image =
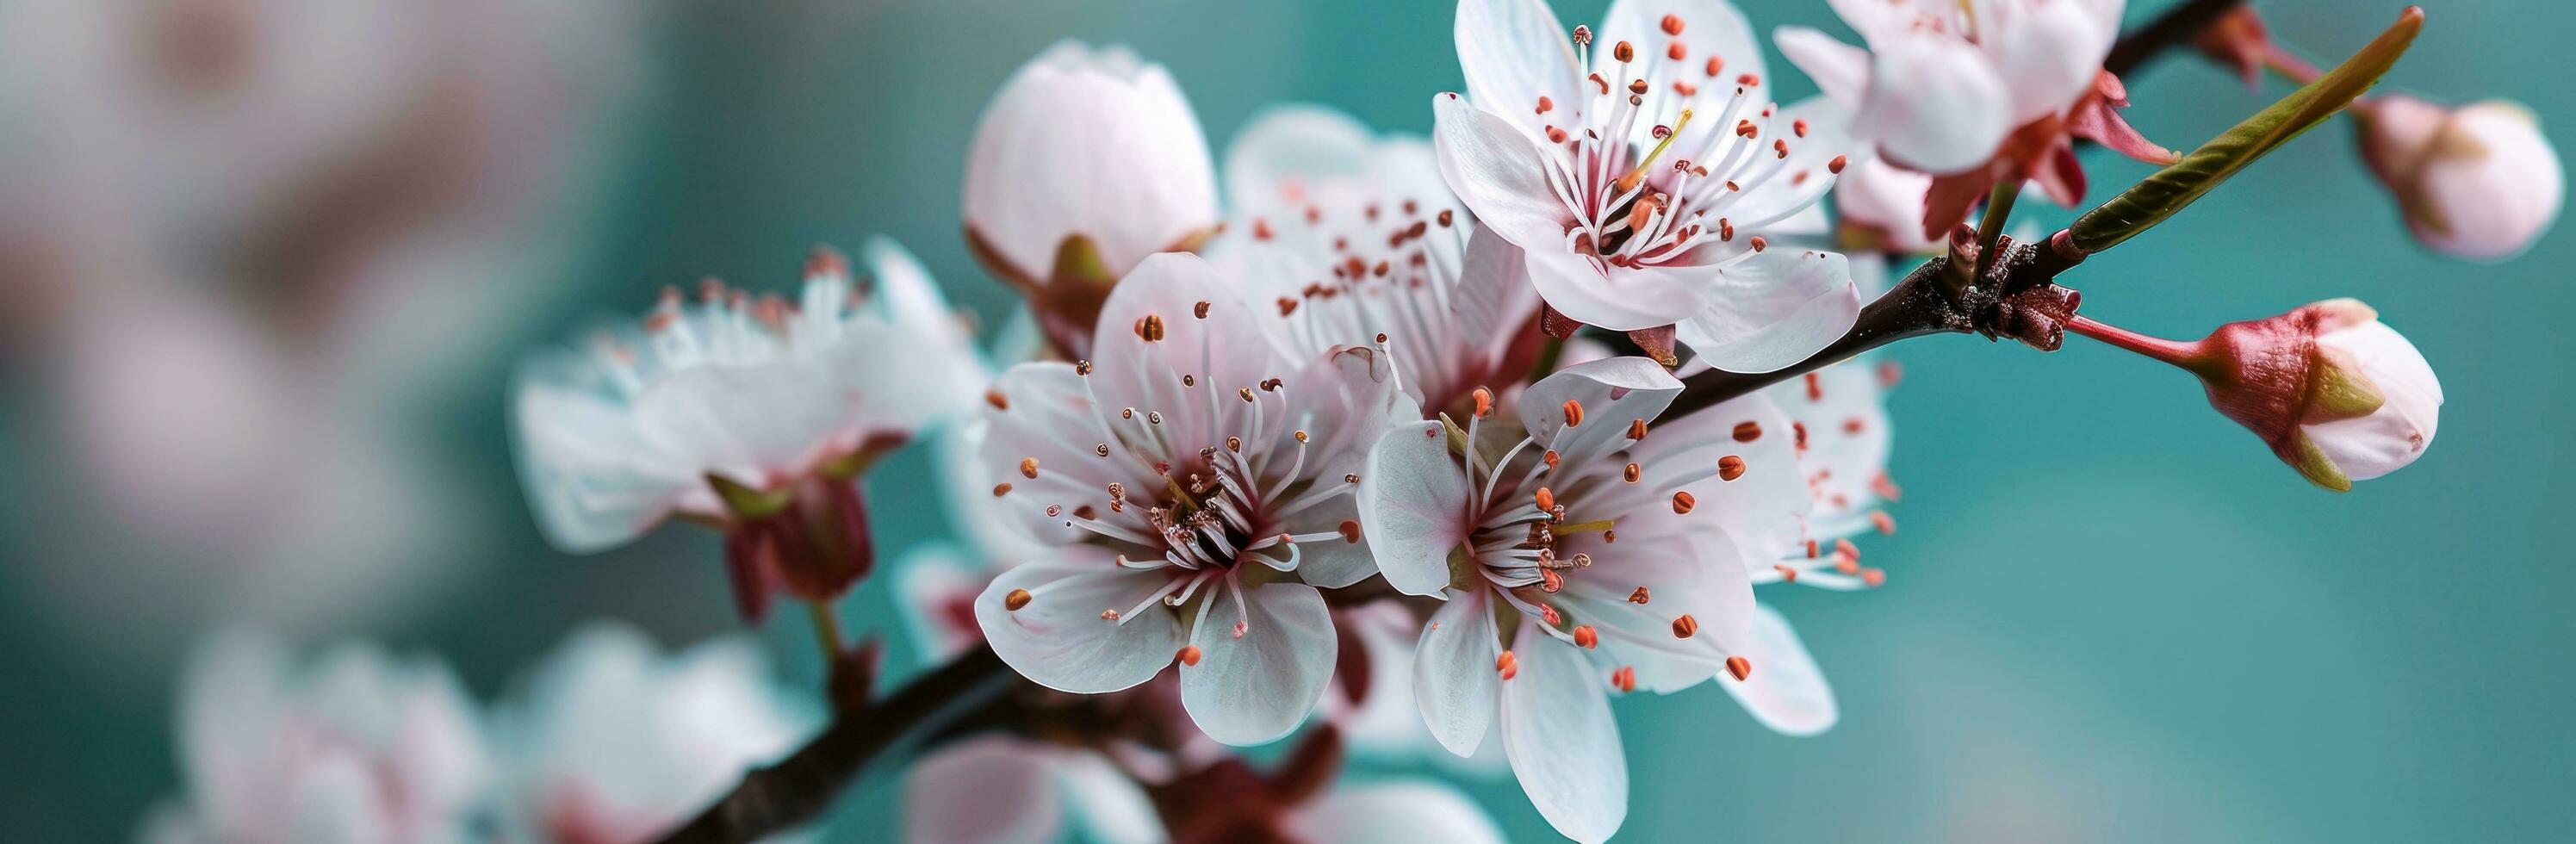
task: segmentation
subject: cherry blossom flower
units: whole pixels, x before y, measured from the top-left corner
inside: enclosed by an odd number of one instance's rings
[[[1003,373],[986,397],[984,458],[1011,473],[992,489],[992,506],[1008,509],[1015,527],[1046,543],[1046,554],[1000,576],[974,603],[986,640],[1014,669],[1043,686],[1078,693],[1116,692],[1149,680],[1177,661],[1184,707],[1205,734],[1228,744],[1259,744],[1287,734],[1318,704],[1335,663],[1335,633],[1318,587],[1344,587],[1375,573],[1350,497],[1368,446],[1389,421],[1418,418],[1419,411],[1395,385],[1382,347],[1304,354],[1293,351],[1273,310],[1238,299],[1239,289],[1196,255],[1170,253],[1149,258],[1112,291],[1092,341],[1095,361],[1022,363]]]
[[[1627,811],[1627,772],[1607,700],[1611,690],[1673,692],[1726,672],[1740,679],[1759,669],[1746,656],[1754,608],[1747,573],[1763,550],[1788,546],[1811,499],[1801,485],[1787,420],[1765,397],[1746,396],[1649,429],[1681,385],[1655,361],[1629,356],[1575,365],[1534,384],[1517,399],[1517,422],[1482,406],[1463,431],[1440,421],[1393,426],[1377,444],[1361,477],[1360,507],[1384,576],[1397,591],[1446,599],[1421,632],[1414,692],[1433,734],[1454,754],[1469,755],[1497,720],[1506,753],[1527,794],[1560,833],[1595,842],[1617,831]]]
[[[1275,307],[1294,346],[1311,354],[1370,343],[1382,333],[1401,370],[1401,387],[1424,408],[1462,410],[1471,390],[1480,384],[1515,381],[1533,363],[1542,338],[1534,327],[1540,304],[1517,247],[1487,230],[1470,225],[1440,177],[1435,154],[1423,139],[1403,136],[1380,137],[1347,115],[1318,106],[1273,106],[1241,131],[1225,158],[1226,187],[1233,209],[1229,227],[1207,245],[1208,260],[1247,289],[1246,298]]]
[[[861,501],[851,476],[872,457],[972,403],[974,387],[986,380],[968,339],[923,269],[891,241],[877,239],[864,252],[872,276],[864,286],[853,281],[839,255],[817,251],[798,301],[749,294],[709,281],[692,307],[672,288],[639,327],[602,330],[579,347],[538,356],[522,368],[515,392],[514,420],[521,470],[532,505],[549,542],[580,554],[623,544],[671,515],[722,526],[728,533],[728,562],[745,615],[759,617],[770,589],[783,586],[809,598],[834,594],[864,572],[868,559]]]
[[[297,667],[283,642],[264,635],[232,629],[212,636],[192,660],[180,684],[179,765],[190,794],[148,819],[141,838],[157,843],[318,841],[441,842],[466,840],[476,801],[489,778],[490,760],[470,703],[449,668],[432,658],[398,658],[370,645],[352,643],[332,649],[310,666]]]
[[[1679,323],[1681,341],[1722,369],[1753,372],[1775,370],[1805,357],[1850,327],[1858,308],[1841,255],[1769,246],[1782,235],[1822,233],[1823,215],[1813,207],[1848,160],[1836,139],[1813,135],[1829,126],[1821,100],[1779,110],[1767,98],[1762,55],[1740,13],[1722,0],[1619,0],[1597,38],[1588,28],[1567,35],[1543,0],[1461,0],[1455,38],[1469,94],[1434,97],[1441,174],[1482,223],[1523,249],[1532,281],[1551,308],[1574,321],[1622,331],[1656,332]],[[1660,354],[1670,340],[1650,332],[1639,339]]]
[[[2488,101],[2450,108],[2399,93],[2356,102],[2351,110],[2358,124],[2361,152],[2374,174],[2397,197],[2409,228],[2419,241],[2441,252],[2471,259],[2500,260],[2520,253],[2552,226],[2563,202],[2564,174],[2559,158],[2529,111],[2510,102]]]
[[[962,203],[968,241],[985,267],[1029,296],[1049,335],[1077,357],[1108,288],[1151,253],[1193,247],[1219,220],[1212,162],[1198,122],[1184,95],[1162,66],[1142,61],[1126,47],[1093,48],[1067,40],[1052,46],[1016,71],[987,106],[969,150]]]
[[[1996,182],[2036,180],[2054,202],[2068,206],[2080,201],[2086,185],[2069,138],[2085,137],[2143,161],[2169,163],[2174,154],[2143,139],[2114,110],[2127,104],[2124,86],[2101,67],[2118,33],[2123,0],[1833,0],[1832,7],[1868,46],[1855,48],[1808,27],[1781,27],[1774,37],[1783,54],[1815,80],[1825,95],[1856,110],[1849,131],[1897,165],[1936,176],[1921,224],[1924,239],[1942,238]]]
[[[1830,366],[1763,391],[1787,414],[1801,473],[1815,503],[1805,522],[1805,538],[1755,563],[1748,575],[1755,585],[1781,583],[1838,590],[1870,588],[1884,581],[1879,569],[1861,567],[1858,548],[1848,538],[1871,530],[1892,531],[1894,521],[1875,506],[1897,495],[1884,470],[1892,436],[1882,401],[1883,387],[1892,380],[1893,364],[1866,357]],[[1757,606],[1744,656],[1762,668],[1740,683],[1720,683],[1760,723],[1785,735],[1813,735],[1829,729],[1838,719],[1838,706],[1822,672],[1786,618],[1768,604]]]
[[[2213,407],[2261,437],[2277,456],[2318,486],[2346,492],[2353,481],[2382,477],[2419,459],[2435,436],[2443,395],[2438,379],[2420,352],[2400,334],[2377,320],[2377,312],[2354,299],[2318,302],[2275,317],[2227,324],[2200,341],[2186,343],[2144,336],[2078,316],[2067,329],[2188,370],[2202,378]]]
[[[821,725],[819,708],[773,683],[758,644],[747,637],[720,637],[667,656],[642,633],[620,622],[595,622],[577,631],[537,668],[523,697],[503,708],[494,728],[503,757],[504,816],[530,840],[593,844],[650,840],[719,797],[754,766],[773,762],[793,751]]]

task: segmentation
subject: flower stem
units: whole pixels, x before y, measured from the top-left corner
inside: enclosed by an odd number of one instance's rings
[[[2145,25],[2121,37],[2104,61],[2104,69],[2124,79],[2147,62],[2173,47],[2187,45],[2217,20],[2242,5],[2244,0],[2188,0],[2172,7]]]
[[[2081,315],[2073,315],[2064,323],[2068,331],[2147,357],[2189,370],[2191,360],[2197,356],[2198,348],[2194,344],[2154,337],[2103,323]]]
[[[827,660],[837,657],[843,651],[844,636],[836,613],[830,602],[816,599],[807,604],[817,639]]]
[[[2007,178],[1998,180],[1991,191],[1978,231],[1979,250],[1974,274],[1971,278],[1982,278],[1993,264],[1995,247],[2013,208],[2022,184],[2018,179]]]
[[[2324,75],[2324,71],[2273,42],[2264,51],[2263,62],[2265,67],[2299,85],[2309,84]]]
[[[1942,278],[1949,275],[1938,259],[1915,270],[1880,298],[1863,308],[1851,329],[1840,338],[1799,363],[1769,373],[1737,373],[1711,369],[1683,379],[1684,390],[1665,413],[1670,418],[1737,398],[1901,339],[1936,333],[1973,331],[1973,324],[1953,298],[1944,292]]]

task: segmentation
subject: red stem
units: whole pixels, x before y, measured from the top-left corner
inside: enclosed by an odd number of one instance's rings
[[[2077,314],[2069,317],[2064,324],[2068,331],[2153,359],[2188,369],[2192,360],[2200,354],[2198,344],[2154,337],[2114,326]]]

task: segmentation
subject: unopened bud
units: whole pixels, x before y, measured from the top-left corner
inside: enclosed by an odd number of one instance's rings
[[[2348,491],[2352,481],[2381,477],[2416,460],[2433,440],[2443,397],[2437,378],[2419,351],[2402,336],[2377,320],[2375,311],[2355,300],[2341,299],[2311,304],[2276,317],[2232,323],[2193,343],[2156,340],[2079,317],[2069,326],[2086,335],[2166,361],[2199,374],[2215,409],[2260,436],[2277,456],[2320,487]]]
[[[2517,104],[2493,100],[2449,108],[2405,95],[2389,94],[2355,107],[2361,153],[2372,171],[2397,199],[2411,233],[2429,248],[2459,257],[2482,260],[2506,259],[2523,251],[2551,226],[2563,202],[2564,181],[2561,163],[2532,114]]]

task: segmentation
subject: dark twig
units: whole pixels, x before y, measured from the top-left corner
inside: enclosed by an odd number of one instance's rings
[[[2057,273],[2074,264],[2053,254],[2045,245],[2015,244],[2006,236],[1995,247],[1998,254],[1982,277],[1953,299],[1942,280],[1949,275],[1950,257],[1937,257],[1914,270],[1879,299],[1863,308],[1849,332],[1804,361],[1773,372],[1748,374],[1712,370],[1684,378],[1684,390],[1666,413],[1674,416],[1713,406],[1813,371],[1898,340],[1938,333],[1977,333],[1992,339],[2011,338],[2043,351],[2054,351],[2063,340],[2063,321],[2074,312],[2079,294],[2051,282]]]
[[[838,715],[827,729],[786,760],[748,773],[740,784],[697,817],[662,840],[669,842],[748,842],[816,818],[854,779],[869,761],[923,727],[932,727],[968,708],[968,704],[1002,687],[1010,674],[991,650],[979,647],[948,664],[919,677],[878,704],[863,711]]]
[[[2115,44],[2104,63],[2104,69],[2124,79],[2148,62],[2176,46],[2189,46],[2190,42],[2222,16],[2243,4],[2244,0],[2186,0],[2175,5],[2147,24],[2122,36]]]

